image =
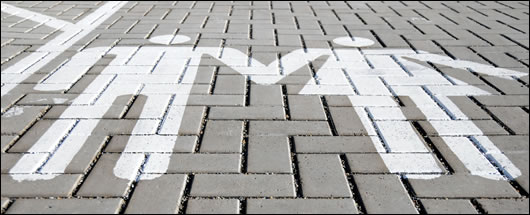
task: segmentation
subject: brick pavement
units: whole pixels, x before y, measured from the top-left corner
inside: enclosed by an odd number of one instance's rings
[[[529,172],[528,33],[528,2],[147,2],[2,2],[1,68],[2,72],[1,129],[1,213],[155,213],[528,213]]]

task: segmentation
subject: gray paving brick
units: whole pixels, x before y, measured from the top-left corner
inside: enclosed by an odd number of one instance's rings
[[[213,106],[243,106],[245,101],[244,100],[244,95],[190,95],[187,102],[187,105],[191,105],[206,106],[204,105]]]
[[[476,214],[478,213],[474,207],[469,200],[451,199],[422,199],[421,201],[427,213],[436,214]]]
[[[358,213],[356,206],[353,199],[249,199],[247,202],[247,213],[263,214],[266,213],[276,214],[280,213],[285,214],[303,213],[336,214],[354,214]]]
[[[395,211],[402,213],[418,213],[404,187],[397,175],[354,175],[354,179],[366,209],[368,213],[387,213]]]
[[[191,214],[239,214],[239,201],[235,199],[190,199],[187,204],[186,213]]]
[[[250,88],[250,105],[255,106],[265,105],[266,106],[283,106],[283,102],[282,89],[280,85],[260,85],[252,84]]]
[[[528,95],[529,93],[529,88],[526,86],[514,80],[510,80],[496,77],[487,77],[483,78],[485,79],[503,92],[507,94],[508,95]]]
[[[353,174],[354,173],[390,173],[390,172],[379,154],[348,154],[346,155],[348,162],[349,166]]]
[[[26,129],[35,121],[37,117],[41,116],[47,108],[45,107],[20,106],[19,106],[14,106],[2,114],[1,127],[1,134],[20,134]]]
[[[35,214],[53,214],[70,213],[74,214],[79,213],[105,214],[114,213],[118,213],[119,210],[124,201],[121,198],[113,199],[107,198],[109,199],[19,199],[13,203],[6,213],[11,214],[30,213]]]
[[[512,188],[508,182],[491,180],[476,176],[464,175],[445,175],[435,179],[429,180],[424,180],[410,179],[409,181],[416,193],[417,197],[458,197],[462,198],[469,197],[519,197],[519,194]],[[484,187],[488,187],[488,189],[484,189]],[[434,187],[437,189],[432,189]]]
[[[480,103],[485,105],[486,106],[528,106],[529,104],[529,98],[528,96],[516,95],[494,95],[490,96],[474,96]]]
[[[19,182],[13,179],[10,175],[2,174],[1,177],[1,191],[2,189],[1,195],[4,197],[48,197],[52,196],[57,197],[67,197],[71,195],[73,190],[79,182],[81,175],[76,174],[68,175],[60,175],[51,180],[43,180],[27,181]]]
[[[2,135],[1,138],[1,144],[0,149],[1,153],[4,153],[10,145],[11,144],[17,139],[17,136],[9,135]]]
[[[309,122],[303,121],[251,121],[249,127],[249,131],[251,136],[276,136],[299,135],[331,135],[331,132],[327,122],[323,121],[313,121]]]
[[[338,155],[316,154],[306,154],[304,155],[297,155],[299,165],[303,194],[304,196],[313,197],[352,197],[352,196],[341,161]]]
[[[247,171],[253,173],[292,173],[291,164],[291,155],[288,141],[287,137],[273,136],[269,137],[263,136],[251,136],[249,140],[248,146]]]
[[[2,154],[1,159],[1,172],[2,174],[6,174],[10,172],[8,171],[18,162],[21,157],[22,159],[23,154]]]
[[[238,173],[240,168],[240,164],[241,156],[240,154],[175,154],[171,156],[171,158],[167,172],[170,173],[234,173]]]
[[[529,114],[522,109],[517,107],[490,107],[489,110],[516,134],[528,134],[529,130]]]
[[[289,106],[290,118],[293,120],[328,120],[324,112],[321,101],[319,96],[307,96],[292,95],[288,96]]]
[[[119,154],[106,154],[102,155],[96,164],[93,168],[91,172],[82,184],[77,194],[79,196],[95,197],[100,196],[115,196],[113,197],[125,196],[130,185],[133,182],[131,181],[119,178],[114,175],[114,167],[118,160],[121,155]]]
[[[327,137],[317,136],[309,137],[311,136],[295,136],[294,141],[297,152],[312,153],[357,153],[372,152],[376,152],[376,149],[370,137],[366,136],[331,136]]]
[[[178,211],[178,207],[183,193],[186,181],[186,175],[172,174],[166,174],[152,180],[145,180],[138,182],[126,208],[125,213],[174,213]]]
[[[244,76],[228,75],[221,75],[217,77],[216,84],[214,90],[214,94],[226,94],[230,95],[237,94],[245,94],[245,91],[246,85]]]
[[[330,107],[329,110],[333,119],[333,124],[334,122],[336,128],[339,135],[367,135],[367,132],[361,121],[359,117],[353,108],[349,107]]]
[[[479,119],[491,119],[491,117],[483,110],[470,99],[466,97],[449,97],[450,100],[456,105],[457,105],[460,110],[465,114],[467,118],[472,120]]]
[[[210,110],[209,118],[214,119],[232,119],[241,120],[245,119],[254,120],[263,120],[267,119],[274,120],[278,120],[285,119],[285,112],[283,106],[274,106],[270,107],[266,106],[249,106],[247,107],[212,107]]]
[[[508,213],[517,214],[528,214],[529,212],[529,203],[528,199],[477,199],[478,203],[482,206],[485,211],[486,212],[492,214]]]
[[[267,197],[271,196],[280,197],[295,197],[294,182],[294,178],[290,175],[224,175],[220,174],[216,175],[211,175],[199,174],[194,177],[191,193],[191,196],[212,196],[235,197],[243,196],[250,197]]]
[[[201,152],[234,152],[239,153],[242,149],[243,121],[215,121],[209,120],[206,124],[204,135],[201,144],[200,148]]]

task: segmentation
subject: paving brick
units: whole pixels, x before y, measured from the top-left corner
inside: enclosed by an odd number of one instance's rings
[[[259,85],[253,84],[250,88],[250,105],[253,106],[259,106],[263,105],[266,106],[283,106],[283,102],[282,89],[281,85]]]
[[[188,152],[190,153],[194,151],[197,141],[197,137],[193,136],[132,136],[113,136],[111,140],[105,148],[105,152],[123,152],[129,142],[129,141],[140,142],[147,146],[151,145],[166,144],[174,144],[172,152]],[[141,149],[137,149],[137,152],[146,152]]]
[[[241,154],[175,154],[171,156],[171,157],[167,172],[170,173],[238,173],[240,169]],[[148,162],[145,167],[144,171],[147,173],[153,173],[152,168],[153,169],[157,169]],[[158,174],[159,172],[153,172]]]
[[[483,79],[485,79],[503,92],[508,95],[528,95],[529,93],[529,88],[526,86],[512,79],[512,80],[495,77],[486,77]]]
[[[2,114],[1,127],[1,134],[21,134],[26,129],[35,121],[37,117],[41,116],[47,108],[45,107],[20,106],[19,106],[14,106]]]
[[[177,174],[166,174],[152,180],[145,180],[138,182],[126,208],[125,213],[174,213],[178,211],[178,207],[183,193],[186,181],[186,176]]]
[[[17,136],[9,135],[2,135],[1,137],[1,141],[0,152],[3,153],[7,150],[7,149],[17,138]]]
[[[485,105],[486,106],[528,106],[529,104],[529,98],[528,96],[516,95],[493,95],[489,96],[474,96],[480,103]]]
[[[274,120],[278,120],[285,119],[285,112],[283,106],[274,106],[270,107],[262,106],[251,106],[247,107],[211,107],[209,115],[209,119],[232,119],[241,120],[245,119],[254,120],[267,120],[265,119]]]
[[[427,213],[438,214],[476,214],[478,213],[474,207],[469,200],[449,199],[422,199],[421,201]]]
[[[194,178],[190,196],[210,196],[237,197],[241,196],[252,197],[267,197],[271,196],[280,197],[295,197],[294,182],[294,178],[290,175],[224,175],[220,174],[216,175],[197,174]]]
[[[398,176],[394,175],[354,175],[354,179],[362,199],[364,205],[368,213],[387,213],[393,211],[398,211],[401,213],[418,213],[408,194]]]
[[[491,119],[491,117],[483,110],[470,99],[466,97],[448,97],[449,100],[457,106],[460,111],[457,111],[453,109],[448,110],[458,119],[474,120],[483,119]]]
[[[343,169],[341,160],[339,159],[338,155],[327,155],[308,154],[297,156],[299,164],[302,187],[304,196],[313,197],[352,197],[346,177]]]
[[[276,136],[299,135],[332,135],[330,130],[327,122],[323,121],[313,121],[309,122],[303,121],[251,121],[249,127],[249,132],[251,136]]]
[[[171,106],[164,121],[160,130],[160,134],[166,134],[185,135],[190,134],[195,135],[199,135],[200,131],[201,124],[201,120],[205,113],[205,107],[199,106],[194,106],[182,108],[182,106]],[[184,111],[184,113],[181,112]]]
[[[186,213],[191,214],[239,214],[239,201],[235,199],[190,199],[187,204]]]
[[[1,173],[4,174],[9,173],[9,171],[20,159],[23,155],[24,154],[2,154],[1,159]]]
[[[358,213],[356,206],[353,199],[249,199],[247,202],[247,212],[250,213],[260,214],[267,213],[275,214],[280,213],[316,213],[329,214],[327,213],[336,214],[354,214]]]
[[[310,96],[290,95],[288,97],[290,117],[293,120],[327,120],[322,104],[321,100],[319,96]]]
[[[426,131],[427,135],[437,135],[441,136],[448,135],[479,135],[502,134],[509,134],[502,127],[492,120],[476,120],[472,121],[456,121],[440,122],[442,121],[419,122],[422,128]]]
[[[529,114],[520,108],[514,107],[489,107],[488,110],[490,111],[516,134],[520,135],[521,134],[528,134],[529,130]]]
[[[339,135],[367,135],[367,132],[362,123],[359,117],[354,109],[350,107],[330,107],[329,110],[333,119],[333,124],[334,122],[336,130]]]
[[[71,195],[73,190],[79,182],[81,175],[76,174],[68,175],[60,175],[51,180],[47,180],[25,181],[19,182],[13,179],[11,175],[3,174],[1,176],[1,188],[3,197],[56,197],[60,196],[63,197],[67,197]]]
[[[200,148],[201,152],[231,152],[240,153],[242,149],[243,122],[239,121],[213,121],[211,120],[207,122],[203,138],[201,144]]]
[[[291,155],[288,141],[287,137],[273,136],[269,137],[263,136],[251,136],[249,140],[248,146],[247,171],[253,173],[292,173],[291,164]]]
[[[119,198],[111,199],[110,197],[105,199],[19,199],[12,204],[6,213],[10,214],[31,213],[50,213],[54,214],[67,213],[91,213],[95,214],[106,213],[118,213],[124,201]]]
[[[125,196],[130,185],[133,182],[131,181],[119,178],[114,176],[114,167],[118,160],[121,155],[119,154],[106,154],[102,155],[96,164],[93,168],[91,172],[82,184],[77,194],[79,196],[95,197],[100,196],[112,196],[116,197]]]
[[[487,213],[494,214],[504,213],[521,214],[528,214],[529,212],[529,203],[528,199],[477,199],[478,202]]]
[[[491,180],[476,176],[464,175],[446,175],[432,180],[410,179],[409,181],[417,196],[420,197],[448,197],[446,198],[455,197],[461,198],[472,197],[519,197],[519,194],[512,188],[508,182],[504,181]],[[488,189],[484,189],[484,187],[488,187]],[[432,189],[434,187],[437,189]]]
[[[216,84],[214,90],[214,94],[226,94],[230,95],[237,94],[245,94],[246,85],[244,76],[227,75],[217,76]]]
[[[306,136],[294,136],[294,141],[296,148],[296,152],[309,153],[357,153],[376,152],[376,148],[375,148],[371,137],[363,136],[334,136],[324,137],[312,136],[314,137]]]

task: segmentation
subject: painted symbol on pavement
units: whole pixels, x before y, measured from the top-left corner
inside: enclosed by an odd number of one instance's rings
[[[53,74],[35,86],[34,90],[45,91],[66,90],[102,58],[111,56],[113,60],[103,70],[94,82],[85,89],[83,93],[90,94],[104,83],[108,84],[106,91],[85,109],[91,112],[91,118],[101,118],[119,96],[137,94],[145,91],[144,84],[159,78],[174,79],[175,85],[157,85],[157,90],[174,92],[171,114],[173,131],[179,130],[188,98],[191,92],[201,58],[205,56],[215,59],[248,78],[255,83],[267,85],[277,83],[310,62],[322,56],[329,56],[313,78],[309,79],[298,93],[304,95],[346,95],[372,139],[377,150],[390,172],[405,174],[408,178],[431,179],[444,175],[443,168],[416,132],[394,98],[398,96],[408,96],[446,143],[448,147],[462,162],[471,174],[494,180],[512,180],[521,175],[520,171],[448,97],[457,96],[492,95],[489,91],[478,86],[470,85],[453,77],[446,76],[419,63],[426,62],[502,78],[520,77],[527,74],[514,71],[410,49],[365,49],[375,43],[370,39],[343,37],[333,40],[343,48],[327,49],[303,49],[295,50],[268,65],[264,64],[233,48],[174,46],[188,41],[189,37],[177,35],[166,35],[152,38],[153,46],[123,46],[90,48],[79,52]],[[57,120],[15,165],[9,172],[15,180],[48,180],[64,173],[66,168],[82,147],[97,124],[98,120],[75,122]],[[144,138],[131,136],[114,169],[114,174],[119,178],[135,180],[139,169],[151,174],[141,174],[140,180],[154,179],[167,171],[176,137],[162,144],[153,144]],[[141,120],[133,129],[133,134],[155,128],[158,124]],[[79,106],[68,106],[59,118],[69,118],[79,112]],[[59,146],[51,137],[65,131],[65,127],[72,129]],[[157,97],[148,100],[146,105],[157,108]],[[151,114],[151,110],[142,110],[141,117]],[[88,99],[79,97],[75,102],[83,103]],[[149,160],[145,163],[145,154],[149,154]],[[137,81],[133,84],[112,84],[133,82]]]

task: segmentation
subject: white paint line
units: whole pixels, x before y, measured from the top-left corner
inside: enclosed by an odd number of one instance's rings
[[[519,168],[517,168],[501,150],[495,146],[493,142],[486,136],[472,136],[471,139],[485,152],[485,156],[491,161],[497,164],[503,173],[509,180],[513,180],[518,177],[522,175],[522,173]]]
[[[52,28],[59,29],[71,26],[75,24],[65,21],[52,17],[42,14],[31,11],[21,8],[2,2],[1,5],[1,11],[10,14],[39,23],[41,23],[47,26]]]
[[[380,154],[388,169],[392,173],[444,173],[432,154],[404,154],[384,153]]]
[[[3,73],[19,73],[32,74],[38,71],[47,64],[78,41],[87,35],[93,30],[128,2],[119,2],[111,1],[101,6],[92,13],[75,24],[68,25],[60,29],[65,31],[53,39],[28,56],[22,59],[14,65],[1,72]],[[2,95],[8,94],[13,88],[8,88],[6,89],[2,89]],[[19,79],[17,83],[24,81],[24,79]],[[43,57],[43,52],[48,54]],[[36,62],[35,59],[41,59]]]
[[[380,133],[386,144],[389,148],[391,152],[429,152],[425,145],[418,135],[414,130],[412,126],[409,122],[405,121],[377,121],[375,123]]]
[[[504,178],[490,162],[486,158],[474,145],[468,138],[464,137],[442,137],[445,142],[454,154],[455,154],[468,170],[471,175],[475,175],[489,179],[494,180],[503,180]]]

